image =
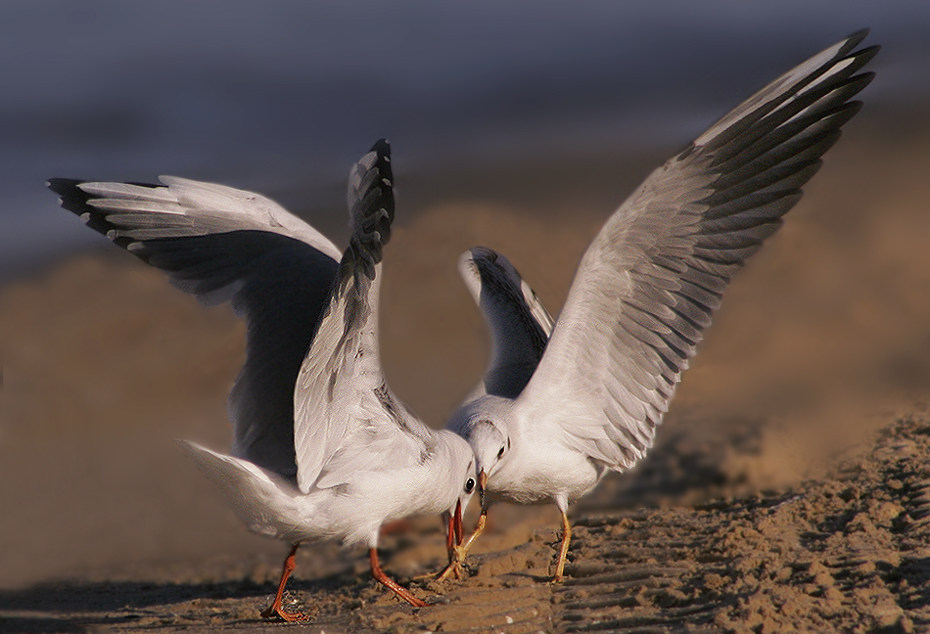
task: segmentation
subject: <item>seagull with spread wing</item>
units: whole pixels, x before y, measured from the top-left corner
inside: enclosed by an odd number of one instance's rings
[[[553,579],[561,581],[572,532],[566,512],[571,502],[591,491],[608,471],[627,471],[646,455],[679,381],[732,276],[780,225],[782,216],[801,198],[801,188],[821,166],[821,157],[840,137],[840,128],[858,112],[861,104],[851,99],[870,82],[874,74],[858,72],[877,52],[878,46],[856,49],[868,34],[865,30],[842,40],[771,82],[723,117],[687,147],[653,172],[607,221],[583,256],[556,325],[511,264],[491,250],[476,249],[462,257],[460,269],[492,332],[493,358],[480,385],[450,420],[449,427],[470,441],[478,462],[482,511],[473,537],[456,552],[459,562],[484,528],[489,502],[554,503],[560,511],[563,531]]]
[[[368,544],[373,577],[416,608],[427,604],[383,573],[377,555],[378,532],[383,523],[411,515],[445,513],[449,519],[448,547],[461,540],[461,513],[475,489],[477,475],[473,451],[461,437],[449,431],[432,431],[410,413],[387,386],[381,366],[378,339],[378,299],[383,245],[388,242],[394,207],[389,145],[382,139],[351,169],[348,192],[352,234],[348,248],[341,254],[329,240],[266,197],[228,187],[171,177],[161,177],[162,186],[52,179],[48,186],[60,196],[62,206],[80,215],[89,226],[148,263],[167,272],[175,285],[209,303],[229,302],[248,325],[247,359],[229,398],[229,415],[234,427],[233,455],[225,455],[191,443],[184,443],[203,472],[218,485],[249,530],[291,543],[274,602],[261,616],[297,620],[303,616],[283,610],[282,597],[300,543],[329,539]]]

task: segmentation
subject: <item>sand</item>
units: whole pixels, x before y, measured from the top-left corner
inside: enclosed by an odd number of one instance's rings
[[[364,551],[327,544],[303,548],[287,594],[289,606],[312,613],[311,631],[919,631],[930,628],[930,254],[930,179],[925,178],[930,126],[923,122],[891,127],[867,116],[852,125],[781,230],[736,279],[681,386],[650,456],[631,473],[613,475],[570,513],[576,530],[564,584],[548,584],[559,520],[554,507],[494,507],[489,533],[476,544],[467,580],[438,583],[412,578],[441,568],[443,540],[439,518],[417,518],[391,527],[381,547],[384,569],[435,605],[415,611],[371,581]],[[278,629],[258,618],[274,591],[286,545],[249,535],[171,440],[183,436],[222,449],[230,443],[224,398],[243,358],[244,328],[224,306],[206,309],[168,285],[162,275],[111,248],[70,258],[0,288],[0,358],[3,363],[0,440],[0,631]],[[458,252],[482,243],[505,252],[555,313],[563,300],[577,259],[616,203],[593,195],[573,206],[568,195],[523,206],[491,199],[455,200],[400,215],[386,255],[383,344],[387,375],[395,391],[431,424],[438,426],[481,373],[487,354],[483,325],[454,269]]]

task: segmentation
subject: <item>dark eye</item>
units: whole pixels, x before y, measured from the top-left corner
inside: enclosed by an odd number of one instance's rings
[[[497,455],[497,457],[500,459],[503,455],[505,450],[506,449],[502,446],[499,451]]]
[[[465,492],[470,494],[473,490],[475,486],[475,480],[472,478],[468,478],[468,479],[465,484]]]

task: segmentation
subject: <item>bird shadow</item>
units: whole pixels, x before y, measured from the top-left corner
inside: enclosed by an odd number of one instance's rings
[[[64,581],[44,583],[21,589],[0,591],[0,632],[58,632],[87,631],[87,627],[130,627],[148,617],[150,608],[199,600],[221,600],[269,597],[275,592],[275,584],[254,582],[248,579],[217,582],[189,583],[128,581],[110,582],[72,582]],[[318,589],[322,585],[333,585],[339,583],[335,578],[302,583],[294,579],[288,590]]]
[[[101,612],[117,610],[129,606],[141,607],[206,598],[240,598],[265,594],[273,592],[272,583],[257,583],[247,580],[211,583],[161,583],[136,581],[114,582],[53,582],[38,584],[24,589],[0,591],[0,611],[20,611],[24,610],[47,612]]]
[[[733,494],[744,484],[746,475],[738,470],[734,471],[726,459],[729,454],[759,455],[766,421],[760,419],[734,419],[709,430],[698,421],[688,421],[663,430],[653,451],[630,472],[608,474],[596,490],[578,502],[574,512],[580,516],[593,513],[654,507],[675,503],[695,503]]]

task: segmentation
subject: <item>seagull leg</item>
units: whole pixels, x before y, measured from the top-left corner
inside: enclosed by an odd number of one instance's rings
[[[465,559],[467,551],[462,549],[462,543],[464,539],[462,521],[461,501],[458,501],[455,512],[449,519],[447,538],[447,545],[449,562],[446,568],[437,575],[437,580],[441,581],[453,577],[460,580],[464,575],[462,565]]]
[[[488,512],[486,508],[483,508],[480,514],[474,530],[468,541],[464,545],[457,549],[457,554],[459,554],[463,562],[465,557],[475,541],[484,531],[486,527],[487,517]]]
[[[468,541],[463,546],[460,541],[458,545],[453,547],[450,552],[450,562],[446,569],[438,576],[438,580],[442,580],[446,579],[451,575],[455,575],[456,578],[460,578],[462,566],[473,543],[485,531],[487,516],[487,509],[482,509],[474,530]]]
[[[484,531],[486,526],[488,507],[485,495],[487,480],[487,476],[483,468],[478,475],[478,488],[481,505],[481,511],[474,530],[467,543],[462,545],[463,534],[461,523],[461,510],[458,505],[456,509],[457,517],[457,546],[450,548],[450,562],[446,569],[438,576],[438,580],[443,580],[454,574],[457,578],[461,578],[462,566],[473,543]]]
[[[379,562],[376,548],[370,548],[369,550],[372,573],[375,579],[388,588],[411,605],[415,607],[426,607],[428,604],[415,596],[386,575],[381,568]]]
[[[264,618],[271,618],[276,617],[288,622],[307,620],[309,617],[301,613],[290,613],[283,610],[282,605],[283,595],[286,583],[290,575],[296,566],[295,556],[300,544],[295,542],[288,556],[284,560],[281,578],[279,584],[276,595],[272,604],[259,614]]]
[[[556,572],[552,579],[552,582],[561,582],[564,577],[564,568],[571,539],[572,533],[569,521],[566,512],[560,508],[563,533],[560,548],[559,555],[557,561]]]

